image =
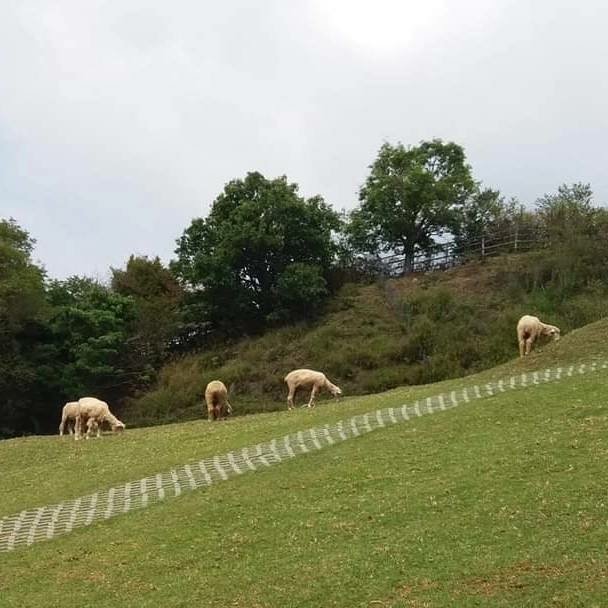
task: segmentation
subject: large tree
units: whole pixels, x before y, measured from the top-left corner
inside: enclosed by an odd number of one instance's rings
[[[178,241],[177,260],[173,262],[172,269],[196,296],[190,298],[190,305],[196,307],[198,317],[226,334],[259,329],[267,323],[310,315],[317,309],[327,294],[327,276],[335,251],[331,233],[340,227],[339,218],[319,196],[305,199],[299,195],[297,185],[288,182],[285,177],[270,180],[255,171],[244,178],[230,181],[214,202],[209,217],[195,219]]]
[[[396,251],[403,253],[406,271],[410,268],[416,253],[428,249],[433,243],[435,238],[447,231],[454,231],[458,224],[459,216],[458,211],[476,188],[463,148],[454,143],[432,140],[413,147],[386,143],[381,147],[376,159],[370,167],[371,171],[359,194],[360,206],[351,213],[348,231],[352,245],[358,251],[372,253]]]
[[[47,311],[44,289],[45,272],[31,260],[34,241],[14,220],[0,220],[0,437],[7,436],[39,428],[38,422],[39,406],[44,397],[41,393],[39,374],[40,355],[38,348],[40,337],[44,332],[44,324]]]

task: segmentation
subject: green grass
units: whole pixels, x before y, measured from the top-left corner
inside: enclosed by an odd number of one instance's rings
[[[76,531],[52,541],[0,555],[0,607],[235,606],[245,608],[295,607],[582,606],[605,606],[608,595],[608,501],[605,484],[608,385],[605,373],[600,372],[491,397],[436,415],[397,425],[300,458]],[[319,405],[316,410],[250,416],[215,425],[199,422],[126,432],[125,436],[78,443],[51,438],[31,438],[0,442],[3,489],[0,499],[0,513],[4,514],[155,472],[185,461],[379,407],[394,405],[453,387],[521,372],[608,356],[608,321],[603,321],[575,332],[524,361],[513,361],[472,378]]]
[[[245,607],[324,606],[603,606],[608,588],[605,548],[608,541],[608,502],[605,491],[606,433],[606,377],[597,374],[564,382],[493,397],[459,409],[393,427],[299,459],[79,531],[53,541],[1,556],[0,591],[4,606],[241,606]]]

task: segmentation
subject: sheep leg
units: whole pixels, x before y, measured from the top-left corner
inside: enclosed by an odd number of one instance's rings
[[[65,423],[67,421],[63,417],[59,426],[59,433],[60,437],[63,436]]]
[[[90,439],[91,433],[91,431],[93,427],[95,422],[93,418],[88,418],[87,423],[87,429],[85,437],[86,440]]]
[[[289,393],[287,398],[288,410],[294,409],[295,405],[294,399],[295,393],[295,388],[291,387],[289,389]]]
[[[528,338],[525,342],[525,354],[528,355],[529,355],[532,349],[533,344],[534,340],[532,338]]]
[[[82,438],[82,421],[80,416],[77,416],[75,422],[74,426],[75,440],[78,440]]]
[[[315,398],[318,391],[318,388],[315,386],[313,386],[310,397],[309,401],[306,407],[311,408],[313,408],[315,404]]]
[[[523,358],[525,353],[525,340],[521,339],[519,341],[519,353],[521,358]]]

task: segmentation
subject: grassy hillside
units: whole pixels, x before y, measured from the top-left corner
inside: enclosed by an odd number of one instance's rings
[[[123,417],[132,424],[152,424],[199,418],[204,387],[208,381],[219,378],[228,384],[236,414],[283,409],[286,392],[283,377],[291,369],[302,367],[321,369],[348,394],[369,394],[403,385],[419,385],[459,377],[493,367],[512,358],[518,352],[514,327],[521,314],[533,313],[562,328],[565,333],[608,315],[608,290],[602,283],[590,282],[576,288],[565,288],[551,272],[551,263],[543,252],[495,258],[484,263],[476,262],[453,270],[366,285],[346,285],[330,303],[323,317],[316,324],[292,326],[186,357],[165,366],[155,389],[129,404]]]
[[[447,412],[405,423],[171,500],[14,553],[0,555],[0,599],[6,608],[100,606],[308,607],[505,606],[604,606],[608,590],[608,563],[604,554],[608,538],[605,478],[608,385],[604,371],[483,399]],[[152,473],[188,460],[379,407],[396,406],[412,399],[462,386],[464,380],[452,380],[436,385],[403,389],[321,405],[316,410],[262,414],[213,425],[199,421],[160,428],[132,430],[124,436],[79,443],[44,437],[0,441],[4,491],[0,496],[0,515]],[[466,380],[467,384],[536,369],[608,357],[608,320],[577,330],[524,361],[515,360]]]

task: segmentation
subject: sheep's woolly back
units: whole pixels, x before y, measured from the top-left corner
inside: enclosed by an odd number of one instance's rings
[[[80,410],[80,415],[88,417],[94,417],[98,419],[105,419],[106,415],[111,415],[108,404],[96,398],[90,397],[84,397],[79,400]]]
[[[62,410],[62,417],[64,420],[69,419],[74,419],[78,416],[79,412],[79,402],[67,402],[64,406]]]
[[[297,369],[287,374],[284,379],[290,389],[292,388],[307,387],[316,387],[317,390],[325,388],[335,395],[343,394],[342,393],[341,389],[330,381],[322,372],[308,369]]]
[[[215,380],[208,383],[205,392],[205,400],[208,406],[212,406],[215,404],[224,404],[227,400],[227,389],[223,382]]]
[[[541,335],[548,335],[555,332],[555,333],[559,334],[561,330],[555,326],[543,323],[539,318],[531,315],[523,315],[520,319],[517,325],[517,330],[518,338],[521,339],[525,337],[529,337],[534,339]]]
[[[105,420],[114,428],[120,428],[124,429],[125,425],[116,417],[111,413],[108,404],[96,398],[90,397],[84,397],[79,400],[80,412],[80,417],[91,418],[95,418],[99,424]]]
[[[284,380],[288,385],[301,386],[308,386],[315,385],[320,388],[326,385],[328,381],[326,376],[321,372],[308,369],[298,369],[292,371],[285,376]]]

